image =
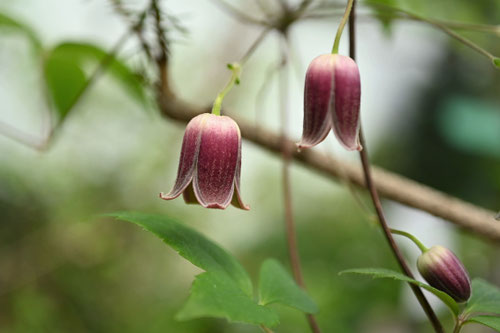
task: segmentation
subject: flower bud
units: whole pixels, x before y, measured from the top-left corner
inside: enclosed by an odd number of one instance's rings
[[[171,200],[182,194],[186,203],[198,203],[206,208],[225,209],[230,204],[245,210],[250,209],[241,201],[240,192],[241,148],[241,136],[239,128],[235,121],[228,117],[205,113],[194,117],[188,124],[184,135],[177,177],[174,187],[168,194],[160,193],[160,199]]]
[[[427,282],[432,286],[446,293],[458,302],[464,302],[469,299],[471,292],[470,281],[467,273],[464,267],[458,258],[448,249],[442,246],[437,245],[432,247],[420,255],[417,262],[417,266],[420,273]]]
[[[304,96],[304,112],[303,133],[301,141],[298,145],[299,148],[308,148],[316,145],[323,141],[332,128],[340,143],[348,150],[361,150],[362,148],[359,142],[360,114],[360,77],[358,67],[354,60],[346,56],[335,54],[327,54],[316,57],[310,64],[306,74]]]

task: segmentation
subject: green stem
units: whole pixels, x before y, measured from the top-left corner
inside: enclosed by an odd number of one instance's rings
[[[345,26],[349,17],[353,4],[353,0],[348,0],[348,3],[344,14],[342,18],[339,26],[337,32],[331,54],[336,54],[338,53],[339,45],[342,33]]]
[[[267,327],[263,325],[260,325],[260,329],[261,328],[263,332],[268,333],[274,333],[272,330]]]
[[[403,236],[411,240],[416,245],[417,245],[422,252],[423,253],[429,250],[428,249],[428,248],[423,245],[415,236],[407,232],[390,228],[391,233]]]
[[[455,322],[455,327],[454,325],[453,333],[459,333],[461,330],[463,323],[458,317]]]
[[[226,94],[232,89],[235,84],[239,84],[240,80],[239,78],[242,70],[243,66],[249,58],[254,52],[264,39],[270,31],[270,29],[265,29],[253,43],[248,50],[244,54],[239,62],[232,63],[227,65],[227,66],[232,72],[231,78],[221,92],[217,96],[213,104],[212,110],[212,114],[219,115],[221,114],[221,108],[222,102]]]
[[[235,84],[239,84],[239,76],[241,72],[241,67],[238,63],[234,63],[232,64],[228,64],[228,67],[232,72],[231,78],[223,89],[217,96],[213,104],[212,110],[212,114],[219,115],[220,117],[220,113],[222,102],[225,96],[232,88]]]

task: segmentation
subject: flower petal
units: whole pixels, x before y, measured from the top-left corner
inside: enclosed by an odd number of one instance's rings
[[[354,60],[346,56],[336,55],[334,75],[334,98],[332,107],[333,127],[335,135],[343,146],[348,150],[362,150],[359,140],[360,118],[360,77],[358,67]]]
[[[330,54],[317,56],[310,64],[306,74],[304,94],[304,110],[303,133],[302,138],[298,146],[299,148],[308,148],[317,145],[325,139],[332,127],[332,122],[330,110],[334,85],[334,78],[335,56]]]
[[[188,124],[184,135],[179,164],[177,178],[174,187],[168,194],[160,193],[160,198],[167,200],[176,199],[187,187],[191,181],[194,173],[200,145],[202,132],[207,119],[208,114],[202,114],[193,118]]]
[[[196,170],[193,179],[193,187],[195,195],[201,205],[207,208],[212,208],[225,209],[229,204],[233,196],[234,188],[234,182],[238,160],[240,145],[240,140],[238,126],[231,118],[224,116],[208,115],[205,125],[202,132]]]
[[[239,145],[238,154],[238,158],[235,175],[234,180],[234,186],[235,188],[231,202],[232,205],[238,208],[245,210],[249,210],[250,208],[249,206],[244,204],[241,198],[240,189],[240,185],[241,163],[241,134],[239,128],[238,129]]]

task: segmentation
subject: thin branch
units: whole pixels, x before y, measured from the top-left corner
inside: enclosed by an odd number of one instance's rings
[[[466,230],[494,241],[500,241],[500,224],[495,219],[496,212],[477,206],[385,169],[372,166],[372,176],[374,184],[380,195],[385,198],[428,213],[448,221]],[[336,181],[343,175],[356,186],[366,188],[362,170],[357,163],[338,160],[327,154],[312,150],[305,150],[300,153],[296,151],[296,145],[294,140],[288,139],[287,144],[295,161]],[[225,110],[224,113],[232,118],[238,123],[243,138],[266,150],[278,154],[282,154],[282,141],[280,135],[261,126],[258,127],[244,118]],[[158,96],[157,102],[164,117],[186,123],[197,115],[206,112],[210,112],[210,107],[203,107],[195,106],[176,97],[174,93],[169,90]]]
[[[272,330],[267,327],[263,325],[260,325],[260,329],[261,328],[263,332],[268,333],[274,333]]]
[[[288,90],[289,79],[288,76],[288,62],[287,50],[283,50],[289,45],[286,39],[286,35],[282,35],[282,65],[279,77],[280,107],[280,118],[281,128],[280,133],[282,140],[282,158],[283,164],[282,168],[283,186],[283,192],[285,223],[285,229],[287,240],[287,245],[289,257],[294,277],[298,285],[305,289],[306,287],[302,273],[300,261],[300,257],[298,248],[293,210],[292,190],[291,186],[290,173],[291,151],[287,145],[287,137],[289,117],[288,116],[289,109],[288,102],[289,101]],[[322,333],[314,315],[310,314],[305,314],[312,332],[317,333]]]
[[[12,126],[7,123],[0,121],[0,135],[1,135],[24,145],[30,148],[41,151],[43,150],[46,144],[46,138],[37,138],[30,133],[26,133],[22,131],[17,128]]]
[[[436,20],[426,18],[422,16],[413,13],[406,10],[394,7],[380,3],[371,1],[364,1],[364,3],[401,13],[415,20],[425,22],[441,30],[450,36],[479,53],[486,57],[493,62],[496,58],[495,56],[486,50],[470,40],[462,36],[449,28],[443,23]]]
[[[383,197],[413,208],[424,211],[453,223],[466,230],[494,241],[500,241],[500,224],[495,219],[496,212],[477,206],[402,176],[383,169],[372,166],[371,171],[374,185],[379,194]],[[294,141],[287,139],[286,145],[292,154],[294,160],[334,180],[344,177],[354,185],[365,188],[365,181],[362,170],[358,164],[338,160],[329,155],[312,150],[307,150],[300,153],[296,151],[296,146]],[[195,106],[177,97],[170,87],[167,66],[163,66],[160,70],[160,86],[157,93],[157,103],[163,116],[186,123],[199,114],[210,111],[210,106],[204,107]],[[224,114],[231,116],[239,125],[243,138],[273,153],[281,154],[284,145],[281,136],[260,126],[255,125],[236,114],[232,114],[225,109]]]
[[[359,136],[360,144],[364,148],[359,152],[363,170],[366,185],[368,189],[384,235],[402,271],[410,278],[415,278],[393,237],[385,217],[379,196],[372,179],[370,164],[367,151],[367,146],[364,138],[362,126],[360,126]],[[414,285],[409,283],[409,285],[427,316],[436,333],[444,333],[443,327],[419,286]],[[349,17],[349,54],[352,59],[356,60],[356,38],[355,25],[356,11],[355,0],[349,0],[349,3],[352,7]]]
[[[247,23],[255,25],[267,26],[268,24],[265,20],[261,20],[253,17],[243,12],[229,4],[226,1],[222,0],[212,0],[213,4],[214,3],[220,8],[225,11],[230,15],[234,17],[236,20]]]

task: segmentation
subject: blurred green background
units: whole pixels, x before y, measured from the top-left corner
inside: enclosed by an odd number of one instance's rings
[[[248,212],[238,210],[214,211],[186,205],[179,199],[167,202],[157,199],[158,192],[167,191],[174,182],[184,125],[159,117],[152,101],[140,103],[106,74],[87,92],[63,124],[48,152],[38,152],[0,136],[0,333],[43,332],[170,332],[174,333],[215,332],[259,332],[258,328],[209,318],[178,323],[173,316],[187,298],[193,277],[200,272],[152,235],[130,225],[98,217],[102,213],[126,209],[169,215],[202,232],[235,255],[256,280],[261,262],[271,256],[287,265],[281,190],[281,160],[249,143],[243,143],[242,199],[253,208]],[[358,31],[358,50],[363,89],[362,112],[373,163],[489,209],[500,210],[500,73],[485,58],[421,23],[398,20],[384,27],[363,6]],[[356,267],[397,267],[378,229],[372,225],[343,183],[336,183],[300,166],[292,166],[293,201],[303,269],[308,290],[321,309],[318,319],[323,332],[430,332],[430,327],[406,285],[396,282],[337,275],[340,270]],[[163,1],[164,10],[178,18],[188,33],[172,32],[172,85],[180,97],[196,105],[208,106],[229,75],[224,64],[238,59],[260,31],[225,14],[209,0]],[[0,11],[32,27],[46,49],[65,41],[86,41],[109,50],[127,27],[107,1],[53,0],[1,0]],[[0,121],[38,138],[43,137],[48,112],[40,84],[39,60],[33,57],[30,44],[22,34],[0,27]],[[390,224],[414,232],[426,245],[440,244],[448,246],[462,258],[471,275],[500,285],[499,246],[457,229],[449,223],[391,202],[386,203]],[[276,76],[269,78],[266,73],[279,57],[277,36],[269,36],[249,62],[240,85],[226,98],[225,107],[254,121],[257,112],[262,126],[280,128]],[[339,17],[324,20],[301,22],[292,28],[291,38],[294,61],[290,73],[290,136],[297,140],[301,135],[303,74],[308,63],[315,55],[329,51]],[[393,2],[427,16],[449,20],[500,25],[500,1],[409,1]],[[305,318],[297,311],[276,306],[282,321],[276,332],[308,332]],[[500,33],[460,32],[495,54],[500,54]],[[145,62],[133,37],[119,55],[137,72]],[[333,153],[335,157],[356,160],[357,156],[345,153],[331,137],[317,149]],[[233,2],[248,13],[260,15],[255,0]],[[450,324],[449,314],[433,296],[429,296],[445,323]],[[413,262],[418,252],[404,240],[399,242]],[[143,1],[125,1],[128,8],[141,8]],[[269,86],[266,96],[257,93],[265,81]],[[472,325],[463,332],[489,332]],[[345,36],[340,51],[348,52]],[[271,0],[267,5],[275,11],[278,5]]]

